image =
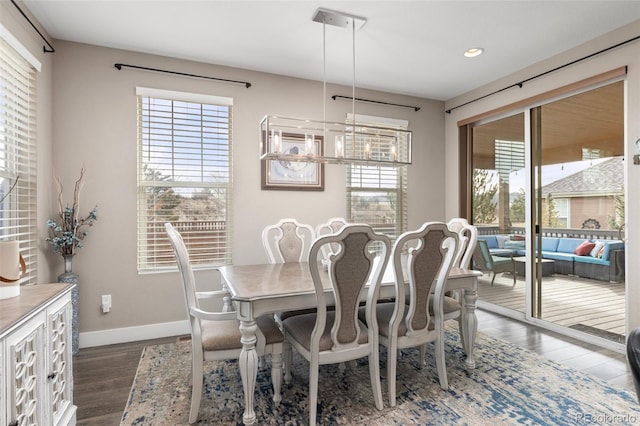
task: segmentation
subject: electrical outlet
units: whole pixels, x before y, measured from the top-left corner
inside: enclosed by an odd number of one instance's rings
[[[112,304],[111,299],[111,295],[102,295],[101,298],[101,303],[102,313],[106,313],[110,312]]]

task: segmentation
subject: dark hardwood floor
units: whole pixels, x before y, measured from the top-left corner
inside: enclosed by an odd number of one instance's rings
[[[146,346],[178,341],[177,337],[167,338],[81,349],[74,359],[74,402],[78,408],[77,415],[78,425],[105,426],[118,426],[136,373],[142,349]],[[633,380],[626,361],[625,355],[591,345],[530,325],[482,310],[477,310],[479,331],[526,348],[553,360],[601,378],[615,386],[633,391]]]
[[[130,390],[136,373],[142,350],[146,346],[175,342],[177,337],[166,338],[80,349],[79,353],[73,357],[74,383],[74,402],[77,407],[77,425],[108,426],[119,425]]]

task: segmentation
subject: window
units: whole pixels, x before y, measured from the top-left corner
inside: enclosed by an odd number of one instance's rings
[[[354,222],[366,223],[372,226],[375,230],[388,236],[393,240],[406,229],[407,217],[406,207],[407,199],[407,167],[377,166],[358,165],[352,164],[347,167],[347,221]],[[394,120],[380,117],[362,116],[356,115],[357,123],[407,129],[408,123],[403,120]],[[348,114],[348,120],[352,120],[353,114]]]
[[[40,63],[0,24],[0,241],[16,240],[20,242],[20,252],[26,262],[27,270],[26,276],[21,280],[21,284],[37,284],[37,214],[36,210],[37,200],[36,183],[37,179],[36,152],[37,143],[36,136],[36,71],[40,71]]]
[[[569,205],[570,207],[569,199],[565,198],[554,199],[558,220],[561,228],[568,228],[572,225],[569,222]]]
[[[231,201],[232,179],[232,99],[187,93],[165,91],[138,87],[138,270],[151,272],[173,268],[175,259],[164,229],[164,222],[171,222],[181,234],[189,252],[191,262],[197,267],[212,267],[231,263]]]

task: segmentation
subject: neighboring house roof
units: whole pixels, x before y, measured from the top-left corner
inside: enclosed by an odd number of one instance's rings
[[[558,180],[542,187],[542,197],[546,198],[549,193],[555,198],[613,195],[622,194],[624,177],[623,168],[623,157],[619,156],[600,163],[569,176]]]

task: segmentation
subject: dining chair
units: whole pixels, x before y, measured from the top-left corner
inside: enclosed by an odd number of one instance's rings
[[[491,282],[492,287],[497,273],[510,272],[513,278],[513,286],[516,286],[516,270],[515,263],[512,256],[508,257],[504,257],[491,254],[486,241],[482,240],[478,240],[472,257],[473,263],[473,269],[485,272],[490,272],[493,274]]]
[[[315,238],[315,231],[311,225],[301,223],[293,218],[284,218],[273,224],[266,226],[262,232],[262,243],[268,258],[268,262],[273,264],[277,263],[300,262],[307,260],[311,246]],[[315,312],[315,309],[302,309],[304,310],[283,311],[275,312],[273,316],[281,330],[282,328],[282,321],[286,318],[290,316]],[[285,341],[283,352],[285,365],[292,363],[292,354],[290,344]],[[291,379],[290,369],[286,369],[284,377],[285,383],[290,383]]]
[[[338,233],[319,237],[312,245],[309,256],[309,266],[315,290],[317,306],[316,312],[287,318],[283,321],[285,338],[309,363],[309,424],[315,425],[317,410],[319,365],[342,363],[368,356],[369,371],[375,405],[378,410],[383,409],[379,365],[378,332],[375,307],[383,270],[386,266],[390,255],[390,242],[387,236],[375,233],[369,225],[359,224],[350,224],[343,227]],[[338,250],[332,254],[327,272],[316,259],[323,245],[338,244]],[[365,322],[358,319],[359,302],[366,291]],[[335,310],[327,310],[326,292],[331,292],[335,305]]]
[[[183,284],[183,289],[189,320],[191,335],[192,357],[192,391],[189,418],[189,424],[196,422],[199,410],[203,386],[203,361],[238,359],[242,349],[241,336],[236,312],[217,312],[201,309],[199,301],[203,299],[222,299],[229,296],[228,291],[213,291],[201,292],[197,291],[196,284],[187,249],[179,232],[169,223],[165,223],[165,229],[174,252]],[[283,343],[284,338],[273,317],[269,315],[264,315],[257,318],[258,329],[256,348],[259,355],[272,354],[272,368],[271,375],[274,393],[273,400],[277,405],[281,400],[282,360]]]
[[[338,217],[334,217],[327,220],[326,222],[316,226],[315,232],[315,236],[318,237],[338,232],[342,228],[349,223],[343,218]],[[323,245],[321,249],[321,260],[326,263],[332,253],[338,250],[338,244],[331,244]]]
[[[476,227],[468,223],[467,219],[463,218],[454,218],[447,222],[447,226],[449,230],[458,234],[458,243],[456,252],[451,266],[465,269],[469,269],[478,240],[478,232]],[[464,337],[462,319],[462,312],[464,308],[461,299],[461,291],[456,291],[451,294],[445,294],[443,300],[443,317],[444,321],[452,320],[454,319],[458,321],[459,334],[462,345],[464,346]],[[430,313],[433,317],[433,298],[430,304]]]
[[[435,342],[436,364],[440,385],[444,390],[448,389],[444,350],[444,323],[443,306],[445,285],[456,254],[458,234],[449,230],[445,222],[427,222],[415,231],[405,232],[397,238],[392,250],[392,258],[395,276],[396,297],[394,302],[377,304],[377,317],[379,332],[379,343],[387,348],[387,372],[389,401],[391,406],[396,406],[396,374],[398,353],[400,349],[419,347],[419,368],[422,368],[426,343]],[[433,316],[429,311],[430,299],[433,299]],[[361,309],[358,315],[361,319],[364,313]],[[408,282],[408,296],[404,289]]]
[[[638,401],[640,404],[640,326],[631,331],[627,339],[626,345],[628,362],[632,373],[634,385]]]
[[[457,233],[459,242],[455,257],[453,263],[452,267],[459,267],[465,269],[469,269],[478,239],[478,231],[476,227],[468,223],[467,219],[463,218],[454,218],[448,221],[447,225],[450,230]]]
[[[274,224],[266,226],[262,232],[262,243],[268,258],[269,263],[301,262],[307,260],[310,247],[315,238],[315,233],[313,227],[307,224],[303,224],[292,218],[285,218]]]

